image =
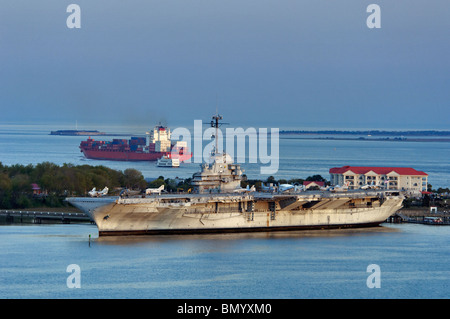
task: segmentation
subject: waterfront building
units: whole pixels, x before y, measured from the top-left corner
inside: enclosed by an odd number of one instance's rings
[[[388,189],[400,189],[415,194],[419,194],[424,191],[427,191],[428,178],[428,174],[422,171],[418,171],[412,168],[404,167],[370,167],[348,166],[331,168],[329,171],[331,177],[330,181],[332,185],[348,186],[349,189],[355,189],[373,186]]]

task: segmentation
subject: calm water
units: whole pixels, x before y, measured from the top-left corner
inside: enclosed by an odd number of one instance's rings
[[[450,248],[448,244],[450,237],[450,227],[404,224],[356,230],[333,230],[247,234],[98,238],[96,227],[88,225],[65,225],[1,226],[0,231],[0,298],[223,298],[448,298],[450,291]],[[68,289],[66,282],[69,273],[65,271],[69,264],[77,264],[80,268],[80,289]],[[366,282],[369,274],[366,267],[371,264],[377,264],[380,268],[380,288],[368,288]],[[89,233],[93,237],[89,246]]]
[[[278,172],[273,175],[277,178],[304,178],[317,174],[329,179],[329,168],[346,165],[361,166],[405,166],[424,171],[429,174],[429,182],[434,188],[445,187],[450,187],[450,143],[438,142],[417,142],[326,140],[316,140],[300,138],[295,136],[281,136],[279,144],[280,162]],[[18,164],[36,164],[45,161],[53,162],[59,165],[65,163],[97,165],[103,165],[116,169],[123,170],[130,167],[140,170],[146,178],[155,178],[161,175],[167,178],[188,178],[199,169],[199,164],[193,163],[188,164],[183,163],[180,168],[158,168],[155,162],[127,162],[92,160],[85,159],[78,147],[81,141],[88,137],[66,136],[50,136],[49,131],[57,129],[73,129],[73,127],[57,127],[46,125],[0,125],[0,162],[6,165]],[[251,164],[247,162],[241,165],[249,178],[260,179],[265,179],[269,176],[260,174],[260,164]],[[129,132],[141,135],[145,134],[145,128],[121,127],[95,127],[94,129],[107,132]],[[110,140],[114,137],[93,137],[100,140]],[[125,135],[113,138],[130,138]]]
[[[450,291],[450,245],[450,227],[404,224],[367,229],[248,234],[98,238],[97,227],[90,225],[20,225],[0,226],[0,298],[448,298]],[[329,179],[328,168],[345,165],[384,166],[410,166],[429,173],[429,183],[436,187],[450,187],[450,144],[437,142],[337,141],[301,139],[290,136],[280,139],[280,170],[274,175],[278,178],[306,177],[317,173]],[[198,164],[187,164],[178,169],[158,169],[154,163],[144,162],[138,163],[86,160],[79,151],[78,144],[87,137],[49,136],[50,129],[68,129],[72,127],[26,126],[0,126],[0,161],[4,164],[35,164],[44,162],[102,165],[121,170],[132,167],[142,171],[145,177],[190,177],[199,169]],[[81,289],[69,289],[65,283],[70,274],[65,270],[69,264],[78,264],[81,270]],[[369,264],[379,264],[381,272],[381,288],[369,289],[366,284]],[[242,164],[246,174],[251,178],[268,178],[260,175],[258,164]],[[110,132],[118,132],[121,128],[93,128]],[[132,131],[125,128],[124,132],[141,133],[146,131]],[[93,237],[89,247],[89,233]]]

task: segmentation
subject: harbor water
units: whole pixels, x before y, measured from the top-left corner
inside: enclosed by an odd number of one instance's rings
[[[450,187],[450,142],[412,142],[388,140],[359,140],[357,136],[352,140],[339,140],[323,139],[325,136],[280,135],[279,144],[279,160],[278,171],[272,175],[277,179],[305,178],[317,174],[329,179],[329,168],[348,165],[353,166],[376,166],[411,167],[429,174],[428,181],[435,189]],[[81,141],[86,140],[88,136],[61,136],[49,135],[50,131],[57,129],[71,129],[71,126],[37,125],[0,125],[0,161],[5,165],[24,164],[36,164],[47,161],[60,165],[67,163],[78,165],[104,165],[113,169],[124,170],[128,168],[134,168],[142,172],[145,178],[156,178],[161,175],[167,178],[190,178],[194,172],[199,171],[199,163],[184,163],[178,168],[165,168],[157,167],[155,162],[129,162],[86,159],[80,151],[79,146]],[[97,140],[111,140],[115,138],[129,138],[131,134],[144,136],[146,131],[152,128],[143,128],[115,126],[89,128],[109,133],[124,134],[116,136],[99,136],[91,137]],[[267,179],[268,175],[260,174],[261,166],[269,166],[258,159],[258,163],[250,163],[248,141],[247,137],[246,154],[246,159],[241,165],[249,179]],[[211,142],[211,140],[205,140],[203,146]],[[322,139],[312,139],[318,137]]]
[[[379,227],[358,229],[230,234],[134,237],[113,237],[99,238],[96,226],[88,224],[47,224],[35,225],[14,224],[0,226],[0,298],[211,298],[349,298],[448,298],[450,291],[450,246],[450,227],[414,224],[383,224]],[[295,136],[280,136],[280,166],[275,178],[304,178],[317,174],[329,179],[328,168],[345,165],[374,166],[406,166],[429,173],[428,181],[434,188],[450,186],[450,149],[445,142],[366,141],[358,140],[323,140],[299,138]],[[159,176],[187,178],[199,169],[199,163],[186,164],[174,169],[158,168],[154,162],[122,162],[86,160],[78,148],[79,143],[88,137],[49,135],[49,131],[65,127],[7,125],[0,127],[0,160],[4,165],[23,164],[35,164],[43,162],[102,165],[121,170],[131,167],[140,170],[146,178],[155,178]],[[259,174],[259,164],[241,164],[249,178],[266,179]],[[71,265],[78,265],[79,288],[70,288]],[[371,265],[377,265],[377,288],[370,285]],[[113,137],[96,137],[107,140]],[[93,128],[111,132],[102,128]]]
[[[386,224],[380,227],[361,229],[306,231],[240,234],[133,237],[98,237],[95,225],[65,225],[1,226],[0,231],[0,298],[115,298],[182,299],[199,298],[203,299],[230,298],[260,299],[329,298],[349,299],[360,298],[448,298],[450,287],[450,248],[448,244],[450,236],[450,227],[409,224]],[[67,268],[74,264],[79,266],[79,288],[70,288],[67,281],[72,274]],[[372,274],[367,268],[376,264],[379,268],[379,288],[371,288],[367,281]]]

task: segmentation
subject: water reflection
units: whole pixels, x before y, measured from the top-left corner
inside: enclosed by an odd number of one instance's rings
[[[341,229],[315,230],[281,231],[259,232],[234,233],[212,234],[195,234],[173,235],[158,235],[114,236],[103,236],[93,239],[96,243],[110,245],[124,245],[148,243],[157,243],[181,241],[231,241],[267,239],[275,240],[279,239],[300,240],[310,238],[323,238],[338,237],[361,236],[373,236],[385,233],[396,233],[401,231],[399,229],[387,226],[380,226],[376,227]]]

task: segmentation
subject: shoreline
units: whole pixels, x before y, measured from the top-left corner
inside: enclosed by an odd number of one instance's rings
[[[280,130],[280,134],[307,134],[330,135],[354,135],[387,136],[446,136],[450,137],[450,131],[440,130],[409,130],[405,131],[385,130]]]
[[[361,141],[377,141],[400,142],[442,142],[446,143],[450,142],[450,138],[400,138],[396,137],[392,138],[387,137],[385,138],[378,138],[356,137],[299,137],[285,137],[281,136],[282,135],[311,135],[309,134],[280,134],[280,138],[281,139],[293,139],[316,140],[328,140],[332,141],[336,140],[336,141],[340,140]]]
[[[376,130],[372,131],[368,130],[360,131],[350,131],[328,130],[309,131],[297,130],[280,130],[279,134],[280,138],[301,139],[324,140],[341,140],[364,141],[384,141],[407,142],[450,142],[450,131],[425,130],[421,131],[382,131]],[[332,135],[340,135],[342,136],[335,137]],[[318,136],[311,136],[313,135],[320,135]]]

